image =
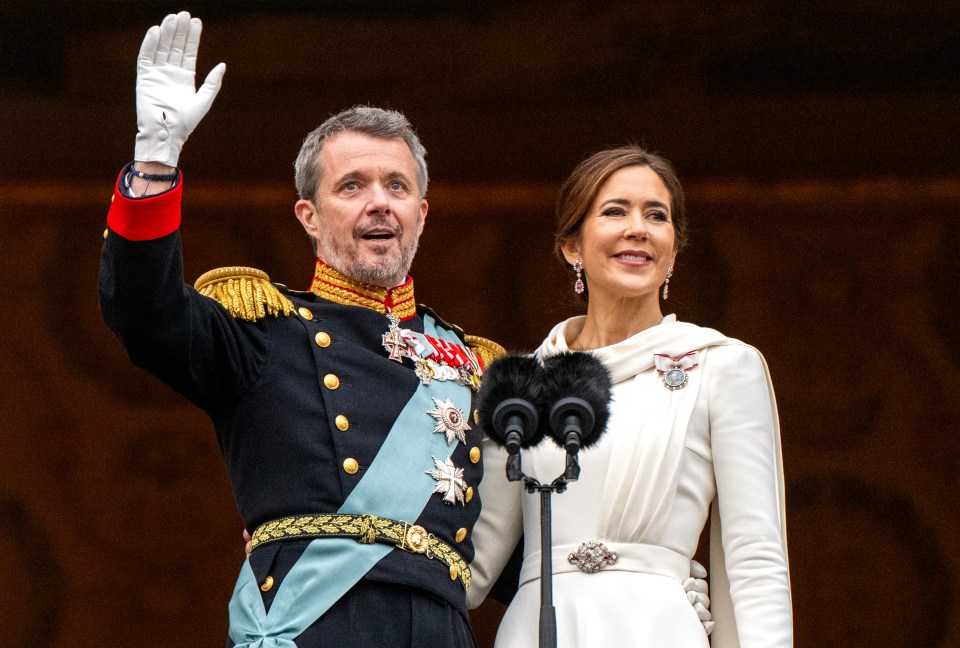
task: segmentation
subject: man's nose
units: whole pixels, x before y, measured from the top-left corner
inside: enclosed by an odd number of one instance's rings
[[[370,191],[368,205],[368,210],[372,212],[383,213],[388,213],[390,209],[390,197],[385,187],[375,183],[370,186]]]

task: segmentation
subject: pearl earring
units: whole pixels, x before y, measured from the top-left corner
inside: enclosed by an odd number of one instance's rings
[[[673,274],[673,267],[671,264],[667,271],[665,280],[662,292],[662,296],[663,300],[667,300],[669,291],[668,287],[670,279]]]

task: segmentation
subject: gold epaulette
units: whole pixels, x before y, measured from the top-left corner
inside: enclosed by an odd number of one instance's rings
[[[295,311],[293,303],[274,286],[265,272],[251,267],[233,266],[213,269],[200,276],[194,285],[198,292],[221,303],[231,315],[237,318],[253,322],[270,315],[275,317],[280,314],[289,315]]]
[[[496,359],[506,354],[506,350],[500,345],[488,339],[476,336],[468,335],[464,335],[464,340],[483,362],[484,366],[488,366]]]

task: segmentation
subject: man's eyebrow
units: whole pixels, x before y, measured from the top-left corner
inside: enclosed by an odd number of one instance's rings
[[[335,179],[335,185],[338,186],[350,180],[367,180],[369,176],[361,170],[350,170]]]

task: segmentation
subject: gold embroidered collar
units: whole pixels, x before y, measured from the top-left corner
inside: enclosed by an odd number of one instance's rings
[[[402,321],[410,318],[416,315],[416,303],[414,297],[414,280],[409,276],[403,284],[389,289],[362,283],[349,278],[318,259],[310,291],[321,297],[339,304],[365,307],[384,314],[389,310]]]

